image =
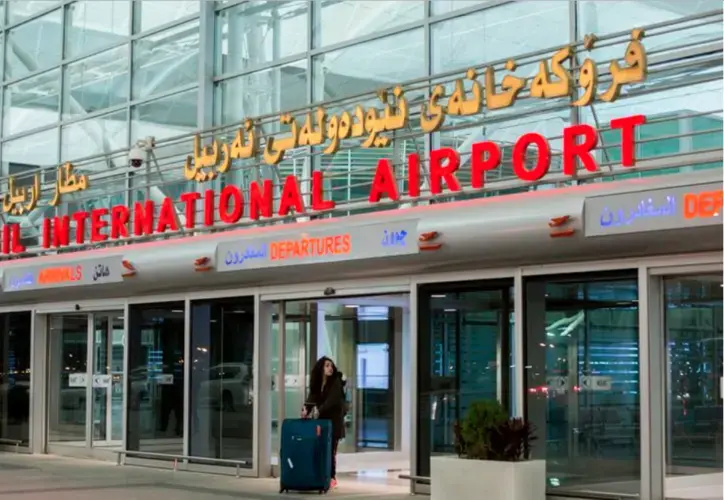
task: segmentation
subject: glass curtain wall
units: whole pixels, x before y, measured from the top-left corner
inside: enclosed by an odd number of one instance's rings
[[[548,489],[569,488],[605,492],[640,493],[640,462],[638,285],[635,271],[631,273],[542,277],[525,281],[525,324],[526,408],[527,418],[538,428],[537,456],[546,458]]]
[[[253,417],[254,395],[253,391],[254,315],[254,297],[243,297],[193,302],[191,308],[191,391],[189,400],[190,412],[190,456],[225,459],[243,461],[248,468],[253,464]]]
[[[167,302],[152,304],[134,304],[129,307],[127,389],[128,393],[127,404],[127,450],[144,451],[179,455],[184,453],[183,412],[185,398],[184,389],[184,365],[186,361],[184,355],[184,302]]]
[[[430,476],[430,456],[456,454],[455,427],[466,415],[470,404],[480,400],[498,400],[510,411],[514,412],[511,374],[513,322],[513,305],[512,280],[498,282],[433,284],[420,287],[418,294],[419,311],[418,322],[418,373],[417,442],[416,471],[419,476]]]
[[[30,387],[31,373],[30,369],[31,353],[31,312],[15,312],[0,315],[0,445],[20,443],[23,447],[28,445],[30,430],[29,426],[30,406]]]
[[[670,477],[694,474],[721,473],[723,444],[722,437],[722,387],[724,348],[722,326],[723,311],[722,274],[702,275],[668,277],[664,279],[664,295],[665,301],[664,320],[667,350],[667,452],[666,456],[667,472]]]

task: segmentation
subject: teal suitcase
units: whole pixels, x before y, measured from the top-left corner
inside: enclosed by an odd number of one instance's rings
[[[298,491],[303,492],[316,491],[322,494],[327,493],[330,487],[331,480],[332,448],[332,429],[330,420],[304,419],[287,419],[282,422],[280,445],[280,493],[291,491]]]

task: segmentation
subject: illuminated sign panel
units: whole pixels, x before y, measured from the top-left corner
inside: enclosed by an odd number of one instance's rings
[[[415,254],[419,252],[415,239],[417,232],[417,220],[351,227],[345,229],[312,231],[284,237],[250,238],[220,243],[217,247],[217,270],[222,272],[285,266],[301,264],[324,263]]]
[[[112,256],[61,264],[52,264],[4,269],[3,275],[3,292],[14,292],[87,285],[105,284],[122,282],[122,259],[118,256]]]
[[[598,236],[633,233],[638,232],[698,227],[722,224],[722,184],[705,184],[601,196],[585,199],[585,236]]]

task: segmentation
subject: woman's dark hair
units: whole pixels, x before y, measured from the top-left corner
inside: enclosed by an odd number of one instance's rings
[[[324,364],[328,361],[332,364],[333,370],[332,376],[337,376],[338,370],[334,362],[329,358],[323,355],[315,364],[310,374],[310,393],[315,394],[321,393],[322,389],[322,385],[324,378]]]

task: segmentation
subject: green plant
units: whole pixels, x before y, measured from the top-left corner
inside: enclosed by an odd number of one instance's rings
[[[486,460],[489,456],[490,438],[494,429],[509,418],[506,411],[498,401],[490,400],[482,400],[473,403],[468,410],[467,414],[460,427],[458,448],[464,452],[459,455],[468,458]]]
[[[534,434],[534,426],[521,418],[510,418],[497,425],[492,431],[489,436],[488,458],[492,460],[514,462],[530,459],[531,451],[531,444],[536,438]]]

